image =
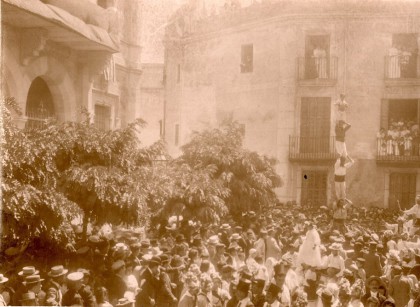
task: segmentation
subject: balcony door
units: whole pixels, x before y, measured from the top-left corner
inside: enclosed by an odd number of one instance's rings
[[[418,52],[417,33],[399,33],[397,34],[393,34],[392,41],[393,48],[398,51],[398,56],[394,58],[397,60],[393,62],[391,59],[390,63],[392,65],[393,73],[388,77],[395,78],[417,78],[418,60]]]
[[[328,153],[330,146],[330,129],[331,107],[331,101],[329,97],[303,97],[301,101],[300,132],[300,153]]]
[[[316,207],[325,206],[327,203],[327,171],[302,170],[302,181],[301,200],[301,204],[306,207]]]
[[[416,186],[416,173],[390,173],[389,190],[389,208],[393,209],[397,209],[397,201],[399,201],[401,209],[408,209],[415,204]]]
[[[329,35],[306,35],[305,50],[305,79],[329,79],[329,71],[330,49],[330,39]]]

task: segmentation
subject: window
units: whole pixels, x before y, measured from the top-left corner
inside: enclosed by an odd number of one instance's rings
[[[45,120],[53,118],[55,114],[52,96],[48,86],[42,78],[38,77],[33,80],[33,81],[29,89],[27,98],[26,107],[26,115],[28,119],[26,125],[27,128],[42,128],[45,124]]]
[[[305,79],[325,79],[329,77],[330,46],[330,39],[329,35],[309,35],[306,37],[305,48]]]
[[[95,112],[94,123],[95,127],[101,130],[105,131],[110,130],[111,116],[110,107],[105,106],[101,105],[95,105]]]
[[[241,52],[241,66],[240,64],[241,69],[241,73],[248,73],[253,72],[253,45],[251,44],[247,44],[249,45],[242,45]]]
[[[176,124],[175,127],[175,146],[178,146],[179,144],[179,124]]]
[[[179,63],[177,66],[177,83],[180,83],[181,75],[181,67]]]
[[[400,33],[398,34],[393,34],[392,41],[392,46],[389,51],[387,65],[387,77],[392,78],[415,78],[419,75],[417,73],[418,57],[417,33]]]
[[[303,206],[318,207],[323,206],[327,204],[327,171],[302,170],[302,182],[301,199],[301,203]]]
[[[330,127],[331,105],[331,99],[327,97],[302,97],[301,104],[300,129],[300,153],[326,153],[330,152]]]
[[[401,209],[407,209],[411,207],[415,202],[416,188],[416,173],[390,173],[389,190],[389,209],[398,209],[398,201],[399,201]]]

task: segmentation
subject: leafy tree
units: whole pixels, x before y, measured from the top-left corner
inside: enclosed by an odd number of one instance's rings
[[[210,166],[214,167],[212,174],[212,178],[223,182],[223,186],[229,189],[230,192],[227,197],[222,198],[232,214],[237,216],[240,212],[250,210],[259,211],[277,202],[277,198],[275,192],[275,188],[282,186],[282,180],[275,170],[275,160],[243,148],[243,132],[240,125],[236,122],[225,123],[221,128],[210,129],[200,132],[196,132],[189,143],[185,144],[182,148],[183,153],[179,160],[197,170],[201,169],[204,170]]]
[[[158,143],[147,148],[142,148],[137,135],[144,122],[139,120],[125,128],[113,131],[101,131],[92,126],[89,116],[82,122],[49,123],[37,130],[22,130],[13,125],[11,113],[13,109],[19,112],[13,99],[6,99],[2,106],[3,110],[2,182],[2,231],[3,237],[2,250],[24,239],[30,241],[41,237],[49,241],[53,245],[63,247],[72,237],[71,220],[83,214],[85,236],[88,222],[138,225],[148,221],[149,211],[147,207],[148,187],[145,176],[141,176],[141,170],[151,166],[155,156],[163,152],[163,144]]]
[[[80,212],[79,206],[70,201],[59,191],[55,189],[58,173],[52,160],[53,156],[47,144],[39,143],[29,137],[27,133],[17,128],[12,121],[12,112],[19,114],[20,112],[14,99],[8,98],[2,105],[2,196],[2,239],[1,246],[3,250],[18,243],[22,246],[26,245],[35,237],[39,237],[42,233],[53,245],[69,239],[71,235],[65,226],[74,217]]]

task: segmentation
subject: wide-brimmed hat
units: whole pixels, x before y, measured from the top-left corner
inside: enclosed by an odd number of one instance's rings
[[[44,281],[44,279],[42,279],[41,280],[40,275],[30,275],[25,277],[25,282],[24,280],[23,284],[26,285],[37,283]]]
[[[382,285],[383,284],[381,279],[377,276],[372,276],[368,278],[366,282],[366,285],[369,285],[372,281],[376,281],[379,285]]]
[[[53,277],[58,277],[64,275],[69,271],[62,266],[64,265],[59,265],[51,268],[50,273],[49,271],[48,276]]]
[[[237,240],[241,239],[241,237],[238,233],[234,233],[234,235],[233,233],[230,239],[233,240]]]
[[[67,280],[70,282],[75,282],[80,281],[84,278],[84,274],[81,272],[74,272],[67,275]]]
[[[400,258],[397,250],[390,250],[388,254],[387,252],[387,255],[386,255],[389,260],[394,260],[392,261],[400,262]],[[415,254],[416,257],[420,257],[420,254],[415,253],[417,254]]]
[[[220,229],[224,230],[228,230],[232,228],[231,227],[229,224],[222,224],[220,228]]]
[[[219,241],[219,239],[217,235],[214,235],[210,237],[207,242],[208,242],[208,244],[214,245],[218,243]]]
[[[34,275],[39,273],[39,270],[36,270],[34,266],[27,266],[22,268],[22,272],[21,270],[18,274],[20,276],[27,276]]]
[[[150,265],[161,265],[161,258],[157,256],[154,256],[150,259],[149,264]]]
[[[9,279],[7,278],[2,274],[0,274],[0,284],[7,282]]]
[[[336,250],[338,251],[342,249],[342,245],[339,243],[334,243],[332,244],[331,244],[329,248],[332,250]]]

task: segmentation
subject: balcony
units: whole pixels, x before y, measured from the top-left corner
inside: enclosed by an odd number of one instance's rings
[[[385,56],[385,82],[386,86],[407,86],[420,85],[420,57],[417,55],[410,56]]]
[[[383,138],[377,138],[377,163],[383,165],[401,167],[420,167],[420,144],[417,142],[413,142],[396,144],[391,140],[387,140]]]
[[[302,57],[297,59],[297,65],[298,81],[299,85],[304,86],[334,86],[337,81],[337,66],[338,61],[337,57],[321,58],[306,57]]]
[[[289,139],[289,160],[297,162],[330,162],[335,160],[339,157],[335,149],[335,137],[312,137],[290,136]]]

